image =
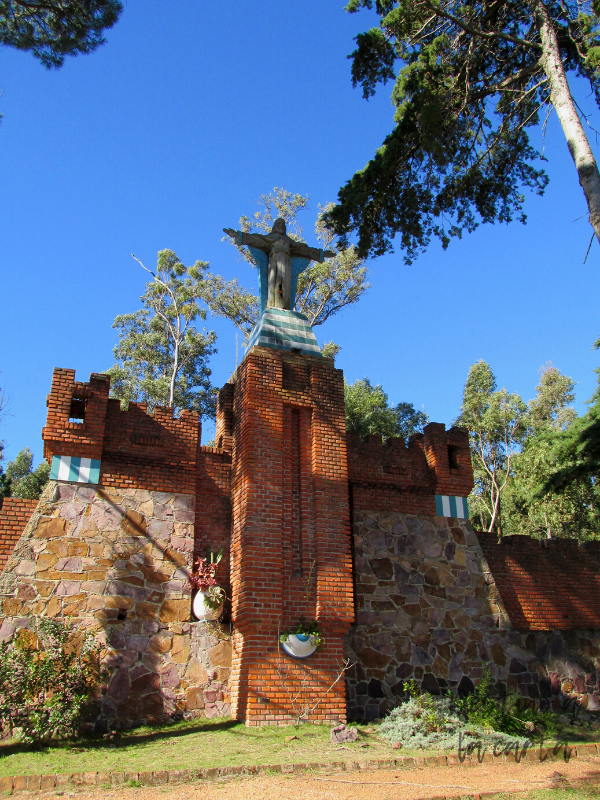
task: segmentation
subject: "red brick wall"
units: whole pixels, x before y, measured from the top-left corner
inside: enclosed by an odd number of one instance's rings
[[[359,510],[370,510],[427,515],[436,515],[435,494],[467,497],[473,486],[473,478],[467,433],[465,429],[453,427],[447,433],[443,424],[431,423],[425,427],[424,433],[412,436],[407,448],[402,438],[389,438],[384,445],[380,436],[369,436],[362,442],[357,435],[348,434],[348,476],[352,494],[352,508]],[[454,456],[457,460],[457,468],[450,468],[449,447],[454,448]]]
[[[231,454],[233,447],[233,415],[234,383],[227,383],[219,390],[217,405],[215,440],[217,447]]]
[[[110,387],[110,376],[91,374],[89,383],[75,382],[75,370],[55,369],[50,393],[47,401],[48,409],[47,422],[42,432],[44,443],[44,455],[51,464],[53,455],[67,455],[101,459],[100,483],[105,487],[124,488],[142,488],[150,490],[193,494],[196,489],[196,458],[201,435],[200,423],[196,412],[183,411],[178,419],[174,417],[172,408],[155,407],[153,415],[148,415],[146,404],[129,403],[127,411],[121,411],[120,400],[108,399]],[[85,403],[85,420],[80,423],[69,423],[73,399]]]
[[[197,412],[185,411],[176,419],[171,408],[155,407],[153,415],[148,415],[145,404],[130,403],[127,411],[121,411],[119,400],[108,400],[100,477],[100,483],[104,486],[143,488],[155,491],[187,493],[193,494],[196,490],[196,462],[201,433]]]
[[[522,630],[600,629],[600,542],[593,542],[580,546],[575,540],[561,539],[541,541],[524,536],[506,537],[498,544],[496,534],[476,533],[485,557],[513,627]]]
[[[229,587],[230,544],[231,532],[231,455],[217,448],[201,447],[197,461],[195,531],[195,557],[204,556],[207,548],[211,546],[215,553],[224,548],[223,558],[217,570],[217,579],[222,586]]]
[[[10,498],[4,498],[0,514],[0,571],[4,567],[31,516],[38,505],[38,500]]]
[[[104,434],[106,412],[110,383],[109,376],[92,373],[89,383],[75,382],[75,370],[56,368],[53,372],[52,386],[47,399],[48,411],[46,425],[41,432],[44,443],[44,457],[51,463],[53,455],[70,455],[97,459],[101,458]],[[85,420],[81,422],[69,422],[73,399],[85,402]]]
[[[443,423],[429,423],[424,429],[423,444],[428,463],[433,473],[435,490],[433,494],[467,497],[474,485],[467,428],[453,427],[447,432]],[[457,466],[453,468],[450,463],[450,450],[452,450]]]
[[[235,422],[232,473],[233,522],[232,529],[232,617],[236,626],[232,680],[232,714],[250,724],[287,721],[294,715],[290,697],[300,692],[298,703],[324,698],[310,720],[345,719],[344,678],[329,693],[325,692],[339,672],[338,664],[343,655],[343,635],[353,618],[353,599],[342,373],[328,360],[255,347],[246,357],[236,374],[233,417]],[[301,614],[318,621],[327,643],[303,664],[282,654],[277,635],[297,623]]]

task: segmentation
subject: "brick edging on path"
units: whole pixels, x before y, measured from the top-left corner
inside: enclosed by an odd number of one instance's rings
[[[372,771],[380,769],[403,769],[445,766],[473,766],[479,763],[564,761],[595,756],[600,753],[600,742],[574,746],[560,745],[553,748],[535,748],[518,755],[514,753],[493,755],[488,752],[481,757],[468,755],[461,757],[457,755],[443,756],[407,757],[366,760],[353,760],[329,762],[305,762],[294,764],[281,764],[220,767],[216,768],[130,772],[97,772],[7,776],[0,779],[0,792],[5,795],[23,791],[47,791],[68,786],[120,786],[131,783],[149,786],[180,783],[188,783],[198,780],[213,780],[218,778],[240,775],[254,775],[268,773],[298,773],[327,770],[340,771]],[[484,798],[483,794],[472,796]],[[491,798],[495,793],[485,795]]]

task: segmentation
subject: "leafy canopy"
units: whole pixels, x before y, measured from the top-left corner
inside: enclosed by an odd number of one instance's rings
[[[384,440],[391,437],[402,437],[407,439],[415,433],[422,432],[423,426],[427,424],[429,420],[424,411],[417,411],[412,404],[402,402],[394,406],[389,406],[388,397],[380,385],[373,386],[368,378],[356,380],[353,384],[344,383],[344,392],[346,423],[346,428],[349,432],[358,434],[362,438],[371,435],[381,435]]]
[[[469,498],[470,515],[481,528],[495,531],[498,535],[521,534],[539,537],[574,536],[580,540],[597,536],[600,531],[600,494],[598,484],[588,475],[580,475],[561,486],[555,486],[542,493],[539,488],[548,483],[557,470],[568,470],[573,464],[572,456],[557,445],[579,428],[580,420],[572,406],[574,399],[574,382],[548,362],[541,370],[535,396],[526,406],[519,396],[497,388],[495,377],[489,365],[481,361],[471,367],[464,393],[462,413],[458,422],[469,427],[475,486]]]
[[[24,448],[18,454],[15,459],[7,464],[5,479],[6,496],[28,499],[38,499],[49,480],[50,470],[49,464],[44,460],[33,470],[33,454],[29,448]],[[2,484],[2,479],[0,475],[0,488]]]
[[[556,445],[556,440],[564,431],[567,435],[578,422],[577,414],[572,407],[574,399],[574,382],[548,363],[542,370],[535,398],[528,403],[528,424],[522,450],[514,459],[512,475],[502,502],[503,529],[507,532],[521,533],[538,537],[574,536],[580,540],[596,536],[600,530],[599,498],[598,488],[588,476],[581,476],[560,489],[541,493],[540,488],[558,468],[563,469],[572,463]]]
[[[358,256],[379,255],[392,250],[392,239],[398,234],[408,263],[437,236],[445,249],[452,238],[474,230],[481,222],[510,222],[514,217],[525,223],[523,188],[542,194],[548,179],[536,163],[541,156],[531,144],[526,130],[540,122],[539,111],[552,100],[543,64],[540,33],[534,19],[532,0],[350,0],[346,10],[375,9],[380,25],[358,35],[352,58],[352,84],[362,86],[365,99],[373,95],[378,85],[393,80],[394,128],[369,162],[339,191],[339,204],[325,215],[326,223],[339,234],[358,233]],[[543,3],[556,31],[563,68],[588,79],[598,102],[600,95],[600,28],[598,0],[564,0]]]
[[[557,463],[555,468],[547,477],[541,487],[541,493],[546,494],[553,491],[563,491],[578,485],[580,481],[592,482],[598,491],[600,480],[600,368],[597,368],[598,386],[590,401],[590,407],[586,414],[576,419],[570,427],[554,436],[551,443],[557,454]],[[593,344],[596,349],[600,349],[600,338]]]
[[[0,44],[32,52],[46,68],[61,67],[66,56],[91,52],[105,42],[103,31],[115,24],[122,10],[122,3],[117,0],[45,0],[41,2],[18,0],[0,0]]]
[[[216,352],[214,332],[198,331],[194,325],[197,319],[205,321],[207,312],[199,304],[203,295],[208,264],[200,261],[189,267],[184,266],[175,253],[169,249],[158,252],[157,271],[148,283],[141,299],[144,308],[132,313],[117,316],[113,325],[119,332],[119,340],[113,352],[118,362],[106,372],[111,376],[111,395],[124,401],[146,402],[151,410],[156,405],[195,410],[202,416],[214,416],[217,391],[210,384],[211,371],[208,365],[209,358]]]

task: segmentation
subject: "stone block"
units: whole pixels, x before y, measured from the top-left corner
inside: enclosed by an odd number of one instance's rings
[[[213,666],[218,666],[231,667],[232,649],[231,641],[223,640],[218,644],[209,650],[209,655],[210,661]]]
[[[34,538],[40,538],[49,539],[64,536],[67,523],[66,519],[41,517],[39,521],[34,534]]]
[[[198,686],[186,689],[186,709],[191,710],[195,710],[204,708],[203,688]]]
[[[147,522],[143,514],[132,510],[128,510],[121,520],[121,529],[125,535],[134,537],[147,534],[146,533],[148,526]]]
[[[177,635],[173,637],[171,653],[171,657],[174,662],[182,664],[188,662],[190,651],[190,639],[189,635]]]
[[[161,622],[170,622],[185,621],[189,620],[191,612],[191,598],[185,599],[168,599],[164,601],[161,607],[159,617]]]

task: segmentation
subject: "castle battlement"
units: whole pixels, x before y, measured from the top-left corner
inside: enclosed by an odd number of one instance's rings
[[[353,507],[365,509],[384,508],[391,512],[436,515],[436,496],[448,496],[467,497],[473,486],[473,479],[467,430],[453,426],[448,432],[442,423],[431,423],[424,427],[424,433],[412,435],[407,445],[404,439],[392,437],[383,443],[381,436],[371,435],[362,440],[355,434],[347,434],[348,466],[348,477],[353,499]]]

